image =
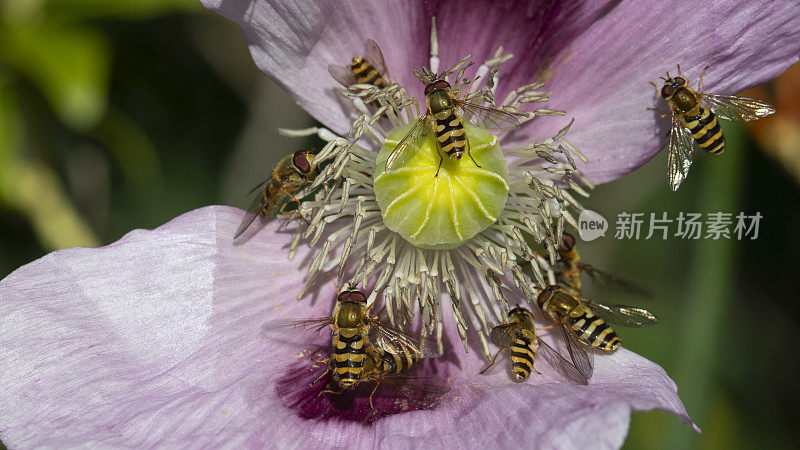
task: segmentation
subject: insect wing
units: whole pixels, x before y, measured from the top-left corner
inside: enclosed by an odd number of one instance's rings
[[[658,322],[657,316],[645,309],[626,305],[608,305],[587,300],[583,300],[588,307],[599,317],[607,322],[630,327],[638,327],[636,328],[651,326]]]
[[[713,112],[719,117],[726,120],[735,121],[743,121],[747,122],[771,115],[775,112],[775,108],[770,104],[762,100],[744,97],[717,95],[704,93],[701,97],[710,107]]]
[[[562,333],[563,341],[566,348],[566,352],[569,356],[572,364],[579,374],[578,382],[582,384],[587,384],[593,373],[593,354],[586,350],[582,344],[578,341],[573,332],[566,324],[560,323],[559,328]]]
[[[616,276],[607,272],[603,271],[588,263],[581,263],[581,271],[589,275],[592,280],[597,283],[631,296],[650,298],[653,297],[652,293],[646,288],[639,286],[635,283]]]
[[[502,324],[493,328],[489,336],[492,343],[498,347],[503,348],[509,348],[515,338],[515,333],[519,327],[519,325],[513,324]]]
[[[465,121],[471,124],[490,131],[506,131],[518,128],[520,124],[516,117],[509,113],[496,109],[482,106],[472,103],[457,100],[457,105],[461,108],[463,117]]]
[[[427,114],[425,114],[415,123],[410,131],[406,135],[397,145],[387,159],[386,168],[387,172],[395,170],[402,167],[413,157],[415,153],[422,144],[421,138],[427,137]]]
[[[303,345],[315,340],[320,331],[333,322],[330,316],[325,318],[301,319],[279,319],[268,321],[261,326],[261,335],[266,338],[285,343],[297,345]]]
[[[364,56],[384,78],[388,78],[388,73],[383,55],[377,43],[374,40],[370,39],[365,42],[365,51]]]
[[[690,133],[683,125],[677,116],[672,116],[672,125],[668,146],[668,172],[669,184],[673,191],[677,190],[688,174],[691,165],[694,148],[694,144]]]
[[[255,196],[255,197],[248,208],[234,236],[234,239],[238,238],[252,223],[260,214],[262,208],[267,202],[267,194],[265,190]],[[268,182],[268,180],[255,188],[250,192],[254,191],[260,187],[265,186]]]
[[[426,358],[437,357],[442,354],[442,349],[435,339],[416,333],[404,330],[389,324],[373,319],[367,320],[370,325],[370,339],[379,347],[389,352],[400,353],[399,349],[404,349],[413,353],[420,358]]]
[[[331,76],[342,85],[345,87],[348,87],[356,83],[356,79],[354,74],[349,66],[343,66],[334,64],[328,65],[328,71]]]
[[[579,384],[587,384],[588,380],[575,365],[560,354],[552,347],[541,339],[539,339],[537,353],[543,356],[546,361],[561,374],[567,378]]]

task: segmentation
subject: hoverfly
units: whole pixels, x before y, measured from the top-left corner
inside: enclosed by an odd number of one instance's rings
[[[343,66],[332,64],[328,66],[329,74],[336,80],[346,88],[354,84],[370,84],[382,89],[387,87],[391,84],[386,67],[383,55],[377,43],[374,40],[370,39],[365,42],[365,49],[363,55],[353,57],[351,62],[348,66]]]
[[[369,404],[371,409],[376,412],[373,402],[373,398],[381,383],[392,384],[400,395],[415,403],[422,404],[419,400],[414,398],[415,394],[435,398],[440,397],[451,389],[446,381],[437,376],[422,376],[411,375],[407,373],[419,360],[419,351],[401,344],[400,348],[395,346],[390,350],[377,346],[370,345],[366,351],[366,357],[364,363],[364,373],[359,383],[376,382],[369,397]]]
[[[537,302],[541,310],[549,316],[561,330],[568,353],[575,367],[584,379],[591,379],[592,367],[591,353],[586,349],[596,349],[612,353],[622,342],[608,323],[613,323],[625,326],[636,327],[650,326],[658,322],[656,316],[645,309],[623,305],[608,305],[584,299],[572,294],[557,286],[549,286],[539,294]]]
[[[351,388],[365,377],[365,362],[371,376],[383,373],[384,362],[382,355],[379,362],[375,356],[376,348],[393,350],[400,349],[405,353],[413,355],[415,361],[423,357],[435,357],[441,353],[438,343],[430,338],[392,326],[369,314],[366,295],[357,289],[349,289],[339,292],[332,316],[313,319],[279,320],[268,322],[262,329],[267,332],[278,332],[278,336],[291,341],[291,337],[283,332],[288,328],[298,328],[304,331],[318,332],[329,325],[331,329],[331,345],[334,352],[324,361],[329,365],[320,378],[330,371],[342,389]],[[333,391],[322,392],[342,393]],[[367,363],[367,356],[371,362]]]
[[[508,357],[511,367],[511,371],[515,381],[522,382],[528,379],[531,371],[535,371],[534,366],[535,357],[540,352],[553,367],[568,378],[582,384],[587,384],[587,378],[578,370],[574,364],[568,361],[547,343],[536,336],[534,319],[532,313],[523,307],[518,307],[508,312],[507,322],[494,327],[490,333],[490,341],[500,348],[489,365],[479,373],[487,372],[495,363],[500,353],[504,351]],[[533,344],[537,344],[536,349]]]
[[[388,157],[386,167],[387,171],[404,166],[424,142],[430,130],[434,129],[440,158],[435,177],[438,176],[444,158],[443,153],[449,157],[458,160],[466,153],[477,167],[480,167],[470,153],[470,145],[465,133],[462,118],[462,113],[467,122],[490,131],[506,131],[519,127],[519,121],[512,115],[501,110],[485,107],[459,99],[460,93],[440,76],[435,76],[425,85],[425,91],[427,110],[414,124]]]
[[[598,269],[593,265],[582,261],[576,247],[576,240],[571,234],[564,232],[559,246],[557,250],[560,258],[553,268],[558,285],[563,289],[575,295],[580,296],[582,292],[582,286],[580,278],[582,273],[586,273],[594,282],[611,287],[615,290],[631,296],[652,297],[649,291],[633,283]]]
[[[681,72],[678,65],[679,76],[673,77],[668,74],[660,91],[660,96],[669,104],[672,121],[668,147],[668,169],[669,186],[676,191],[689,173],[695,146],[713,155],[720,155],[724,152],[725,144],[724,137],[716,117],[732,121],[752,121],[772,114],[776,111],[773,106],[762,100],[743,97],[719,95],[704,92],[703,74],[708,67],[704,69],[700,76],[701,90],[698,92],[688,86],[688,80]]]
[[[313,181],[317,167],[313,164],[314,156],[309,150],[300,150],[282,158],[275,167],[270,178],[266,180],[253,189],[251,193],[263,187],[262,191],[254,198],[234,236],[234,239],[238,238],[252,223],[258,216],[271,216],[277,213],[284,213],[288,196],[300,206],[300,201],[294,196],[303,186]]]

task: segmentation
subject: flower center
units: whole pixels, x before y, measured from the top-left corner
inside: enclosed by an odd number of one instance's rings
[[[386,227],[399,234],[414,246],[425,249],[452,249],[458,247],[497,221],[505,206],[509,190],[508,166],[495,136],[484,129],[464,124],[464,128],[474,162],[466,152],[460,159],[454,159],[441,152],[431,131],[410,150],[413,154],[404,165],[386,172],[387,158],[415,123],[393,129],[388,135],[377,158],[377,168],[374,179],[374,191]],[[444,157],[439,170],[440,154]]]

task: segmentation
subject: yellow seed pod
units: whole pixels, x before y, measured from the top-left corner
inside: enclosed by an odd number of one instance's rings
[[[452,249],[459,246],[495,222],[505,206],[509,190],[508,177],[508,167],[495,136],[480,128],[464,125],[466,136],[470,144],[472,156],[481,167],[477,167],[466,153],[459,161],[445,155],[438,176],[434,177],[440,160],[439,151],[432,131],[404,166],[386,172],[386,163],[389,156],[414,123],[391,130],[378,156],[374,182],[374,191],[386,226],[417,247],[427,249]]]

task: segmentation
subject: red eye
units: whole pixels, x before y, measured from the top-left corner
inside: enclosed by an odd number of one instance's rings
[[[539,295],[537,299],[537,302],[540,308],[541,308],[544,303],[551,298],[556,288],[558,287],[554,286],[549,286],[549,287],[542,291]]]
[[[561,245],[559,249],[562,252],[566,253],[572,251],[575,245],[575,239],[572,235],[567,233],[563,233],[562,237],[562,241]]]
[[[685,79],[681,77],[675,77],[674,80],[676,84],[676,85],[680,86],[685,84]]]
[[[306,151],[302,150],[295,152],[293,157],[292,162],[294,166],[300,173],[304,174],[308,174],[311,170],[311,166],[308,160]]]
[[[425,86],[425,94],[426,96],[435,91],[441,89],[450,88],[450,84],[444,80],[438,80]]]
[[[666,98],[670,96],[674,93],[675,89],[675,86],[671,84],[666,84],[662,87],[661,94],[662,98]]]
[[[348,290],[341,292],[338,296],[338,301],[345,301],[366,303],[367,299],[365,295],[361,292],[357,290]]]

